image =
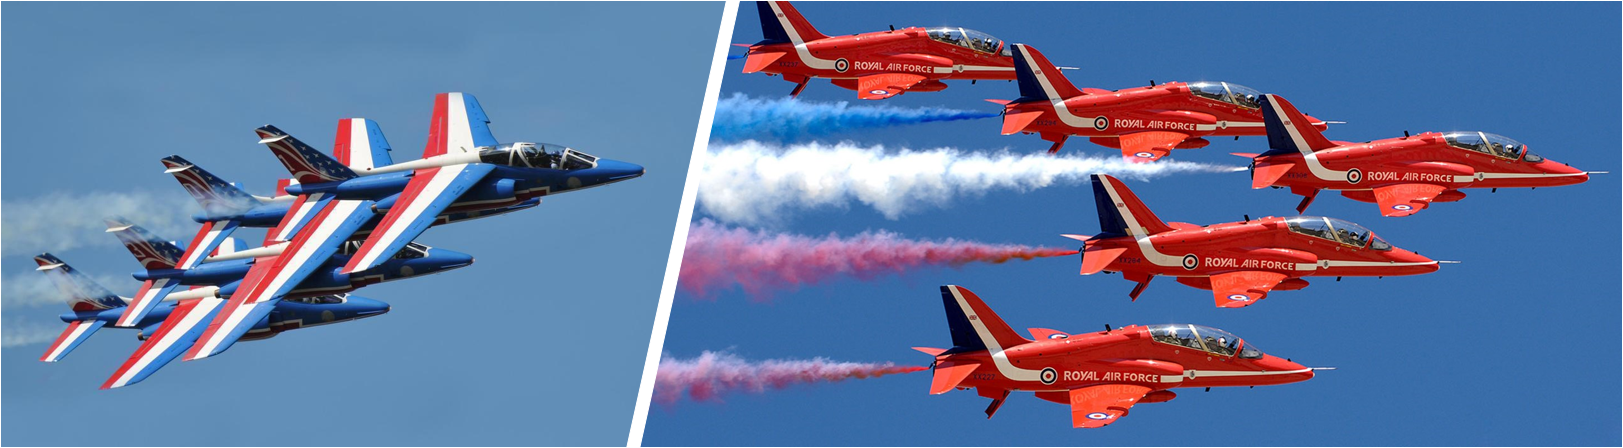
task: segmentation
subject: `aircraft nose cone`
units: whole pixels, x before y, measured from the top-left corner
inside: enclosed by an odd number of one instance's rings
[[[1589,178],[1588,173],[1556,161],[1545,159],[1534,166],[1543,172],[1559,176],[1552,179],[1554,185],[1571,185],[1586,182]]]
[[[1437,271],[1440,265],[1434,260],[1416,253],[1400,248],[1393,248],[1384,254],[1391,262],[1403,264],[1403,266],[1396,266],[1398,272],[1392,275],[1411,275],[1429,273]]]
[[[605,176],[604,182],[610,182],[634,178],[642,176],[645,172],[644,167],[633,163],[626,162],[609,159],[599,159],[596,169],[602,171]]]
[[[1313,370],[1300,364],[1270,355],[1265,355],[1263,359],[1258,360],[1257,365],[1268,372],[1286,372],[1271,376],[1274,380],[1270,384],[1284,384],[1305,381],[1316,376]]]
[[[351,295],[346,300],[346,305],[353,309],[356,318],[362,318],[385,314],[391,310],[391,306],[384,302],[372,299]]]

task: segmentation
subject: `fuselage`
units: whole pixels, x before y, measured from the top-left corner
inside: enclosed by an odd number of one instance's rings
[[[350,257],[346,255],[334,255],[290,291],[286,297],[297,298],[348,292],[372,284],[428,275],[467,266],[473,263],[473,257],[468,254],[438,248],[408,247],[377,267],[349,274],[341,273]],[[166,277],[179,279],[181,285],[198,286],[219,286],[218,295],[224,297],[232,294],[254,264],[253,259],[205,263],[188,270],[152,270],[135,272],[133,276],[138,280]]]
[[[1260,94],[1239,93],[1256,91],[1233,84],[1210,82],[1195,83],[1171,82],[1154,86],[1119,90],[1082,89],[1085,94],[1064,99],[1060,108],[1047,99],[1012,102],[1006,105],[1005,135],[1016,132],[1090,137],[1094,143],[1117,148],[1122,146],[1117,140],[1121,135],[1149,131],[1171,131],[1191,136],[1178,149],[1203,147],[1210,142],[1197,137],[1216,136],[1266,136],[1262,113],[1255,100]],[[1024,118],[1029,124],[1012,120],[1024,113],[1034,114]],[[1315,127],[1323,129],[1327,126],[1322,120],[1313,119]]]
[[[825,78],[834,80],[843,87],[855,89],[855,83],[837,82],[876,74],[897,73],[923,76],[932,80],[953,79],[982,80],[1015,80],[1012,58],[1008,55],[1003,42],[977,32],[955,28],[926,29],[919,26],[898,30],[829,37],[797,45],[789,42],[771,42],[750,46],[750,54],[782,54],[769,64],[760,67],[746,66],[745,73],[760,72],[785,76],[789,80],[798,82],[807,78]],[[921,85],[910,90],[919,91],[940,90]],[[959,30],[949,38],[947,29]]]
[[[1210,285],[1201,283],[1204,277],[1234,271],[1269,271],[1282,273],[1290,277],[1321,276],[1390,276],[1422,274],[1437,271],[1437,262],[1387,243],[1360,226],[1341,220],[1304,216],[1289,218],[1267,217],[1248,221],[1216,224],[1203,227],[1180,223],[1169,224],[1175,229],[1141,238],[1126,236],[1105,237],[1088,241],[1083,257],[1099,249],[1120,248],[1126,250],[1104,270],[1179,277],[1180,282],[1210,290]],[[1294,289],[1304,285],[1288,281],[1275,289]]]
[[[1313,377],[1313,371],[1296,363],[1251,349],[1235,336],[1209,327],[1175,324],[1163,326],[1131,326],[1107,331],[1081,334],[1049,333],[1034,341],[1009,348],[938,354],[937,362],[974,362],[980,365],[957,387],[987,390],[1013,390],[1037,392],[1039,398],[1069,404],[1066,391],[1101,384],[1135,384],[1158,390],[1186,387],[1223,387],[1272,385],[1304,381]],[[1164,401],[1172,396],[1159,399],[1152,392],[1143,402]]]
[[[339,296],[322,296],[290,299],[277,302],[272,312],[264,319],[254,324],[243,340],[266,339],[282,332],[296,329],[349,321],[383,314],[390,310],[390,306],[384,302],[352,295]],[[158,304],[132,328],[139,329],[139,338],[143,340],[155,333],[163,322],[180,303],[180,301],[169,301]],[[71,322],[94,319],[114,323],[124,312],[126,307],[117,307],[104,310],[63,313],[59,318],[65,322]],[[124,328],[107,324],[106,328]]]
[[[1525,146],[1496,135],[1473,132],[1438,133],[1429,132],[1410,137],[1392,138],[1363,143],[1337,142],[1340,146],[1316,151],[1308,155],[1297,152],[1276,151],[1256,156],[1254,173],[1269,171],[1269,167],[1289,165],[1282,173],[1269,173],[1264,175],[1278,177],[1269,184],[1254,185],[1342,191],[1345,196],[1367,202],[1376,202],[1372,189],[1385,185],[1400,184],[1425,184],[1441,186],[1451,190],[1467,188],[1505,188],[1561,186],[1586,182],[1588,173],[1529,152]],[[1444,192],[1434,202],[1446,202],[1462,198],[1464,194]]]

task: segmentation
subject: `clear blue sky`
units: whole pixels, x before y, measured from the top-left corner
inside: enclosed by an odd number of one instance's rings
[[[730,395],[723,404],[684,401],[651,410],[644,442],[649,445],[1333,445],[1617,445],[1619,441],[1619,148],[1619,5],[1615,3],[935,3],[807,3],[796,5],[822,33],[844,34],[907,26],[960,25],[1040,48],[1054,63],[1082,68],[1065,72],[1077,86],[1118,89],[1176,80],[1225,80],[1283,95],[1315,117],[1349,122],[1330,129],[1332,139],[1361,141],[1423,131],[1484,130],[1520,139],[1540,154],[1584,169],[1613,171],[1582,185],[1557,189],[1478,191],[1407,218],[1381,218],[1375,206],[1330,195],[1319,199],[1309,212],[1363,223],[1388,241],[1435,258],[1464,261],[1423,277],[1315,279],[1306,290],[1280,292],[1247,310],[1215,310],[1210,293],[1159,278],[1135,304],[1125,297],[1132,285],[1117,275],[1078,276],[1075,257],[927,271],[864,282],[850,279],[779,295],[772,304],[752,303],[736,290],[706,302],[678,293],[664,348],[679,358],[727,348],[748,359],[828,357],[839,360],[928,364],[929,358],[907,347],[950,345],[937,285],[959,283],[982,295],[1011,325],[1087,332],[1113,325],[1190,322],[1226,328],[1271,353],[1315,366],[1340,367],[1306,383],[1251,389],[1180,390],[1174,402],[1141,405],[1119,423],[1103,430],[1071,430],[1066,407],[1017,393],[990,422],[981,413],[989,401],[965,390],[930,397],[928,373],[807,386],[759,395]],[[1089,188],[1080,185],[958,199],[954,205],[889,221],[865,206],[797,214],[781,230],[812,234],[888,229],[910,236],[1069,246],[1058,234],[1099,231]],[[1277,190],[1251,190],[1245,173],[1188,175],[1128,183],[1163,219],[1203,224],[1291,213],[1299,197]],[[1049,145],[1035,136],[999,136],[996,119],[850,133],[826,137],[894,147],[1041,150]],[[945,92],[903,94],[886,105],[996,109],[981,99],[1018,97],[1013,82],[951,82]],[[722,95],[786,96],[793,84],[761,75],[742,75],[742,60],[730,61]],[[1263,151],[1266,139],[1255,137],[1174,153],[1175,159],[1244,165],[1228,153]],[[800,98],[810,101],[856,101],[854,92],[818,80]],[[734,43],[760,40],[756,9],[740,7]],[[1073,140],[1066,149],[1112,156],[1116,151]]]
[[[626,438],[722,8],[718,3],[655,3],[613,3],[6,3],[4,11],[4,200],[8,205],[57,191],[85,194],[126,190],[185,198],[157,159],[177,153],[262,195],[286,172],[254,137],[253,128],[270,122],[327,152],[340,117],[367,117],[380,122],[399,160],[416,160],[423,150],[433,93],[459,90],[479,96],[498,139],[552,142],[646,166],[647,175],[635,181],[543,199],[541,206],[521,213],[428,230],[419,242],[475,255],[478,263],[446,274],[365,288],[358,294],[392,303],[393,312],[373,319],[287,333],[272,340],[239,344],[223,356],[200,362],[175,362],[140,385],[110,392],[96,389],[138,345],[132,331],[104,329],[60,364],[37,362],[45,343],[4,348],[4,445],[618,445]],[[109,287],[128,296],[139,285],[125,275],[138,267],[108,234],[103,244],[58,253],[84,272],[126,280]],[[64,306],[11,306],[27,298],[6,297],[5,320],[59,327]],[[4,257],[5,279],[37,275],[26,254]],[[263,232],[240,232],[257,242]]]

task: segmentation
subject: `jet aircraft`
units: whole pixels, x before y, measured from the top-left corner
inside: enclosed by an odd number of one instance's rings
[[[1063,235],[1083,242],[1080,275],[1121,272],[1126,279],[1138,283],[1128,296],[1136,300],[1156,275],[1175,277],[1180,284],[1213,291],[1216,307],[1233,308],[1248,306],[1266,297],[1271,290],[1294,290],[1308,287],[1307,276],[1394,276],[1424,274],[1438,270],[1439,262],[1394,246],[1359,225],[1339,219],[1309,216],[1283,218],[1271,217],[1203,226],[1178,222],[1164,223],[1120,181],[1110,175],[1094,174],[1092,185],[1102,233],[1093,236]]]
[[[38,268],[59,288],[72,310],[59,317],[69,325],[47,349],[40,361],[58,362],[100,329],[116,321],[123,315],[129,299],[118,296],[48,252],[35,257]],[[162,302],[129,328],[139,329],[138,338],[145,341],[135,355],[100,387],[106,389],[126,386],[143,380],[183,350],[186,332],[173,330],[183,322],[203,319],[223,300],[210,296]],[[360,319],[387,313],[391,307],[386,303],[349,294],[333,294],[313,296],[279,302],[266,319],[254,323],[243,340],[267,339],[286,331]]]
[[[1265,95],[1261,101],[1271,151],[1261,154],[1235,153],[1252,159],[1252,187],[1258,189],[1266,187],[1287,188],[1304,197],[1295,210],[1303,213],[1321,190],[1331,190],[1353,200],[1378,204],[1382,215],[1390,217],[1408,216],[1428,207],[1431,203],[1457,201],[1465,197],[1464,188],[1530,188],[1569,185],[1585,182],[1590,174],[1530,152],[1526,145],[1506,137],[1486,132],[1432,132],[1360,143],[1328,140],[1315,127],[1303,125],[1313,120],[1304,116],[1290,103],[1277,95]]]
[[[1106,426],[1126,415],[1134,404],[1171,401],[1177,395],[1169,389],[1277,385],[1313,379],[1315,371],[1329,368],[1310,368],[1262,352],[1253,345],[1228,332],[1206,326],[1182,324],[1131,326],[1099,332],[1071,334],[1044,328],[1029,328],[1030,339],[1020,336],[971,291],[952,285],[940,287],[953,344],[950,349],[913,347],[935,358],[930,394],[974,388],[979,395],[993,400],[985,412],[990,419],[1013,391],[1032,391],[1037,398],[1071,406],[1073,428],[1096,428]]]
[[[958,27],[912,28],[831,37],[820,33],[787,1],[757,1],[764,40],[749,46],[743,73],[764,73],[781,76],[796,85],[790,95],[798,96],[812,78],[828,78],[837,86],[857,91],[860,99],[879,100],[912,91],[939,91],[946,88],[945,79],[991,80],[1013,80],[1014,76],[1009,49],[1002,41],[982,32]]]
[[[1089,88],[1077,89],[1039,52],[1029,45],[1014,44],[1014,61],[1021,97],[1012,101],[988,100],[1004,106],[1002,134],[1038,134],[1042,139],[1053,142],[1048,153],[1057,153],[1071,135],[1084,136],[1096,144],[1121,150],[1127,161],[1150,162],[1166,156],[1174,149],[1196,149],[1210,144],[1206,137],[1265,135],[1258,100],[1262,93],[1247,87],[1227,82],[1175,82],[1117,91]],[[1312,126],[1325,129],[1327,122],[1310,118]]]
[[[265,250],[258,254],[245,279],[185,356],[190,361],[220,354],[265,315],[379,213],[383,215],[338,273],[351,275],[377,267],[393,256],[447,212],[459,212],[458,206],[484,210],[510,207],[535,197],[603,185],[641,176],[643,168],[634,164],[597,158],[563,146],[522,142],[501,144],[491,135],[486,115],[474,97],[460,93],[437,94],[428,140],[422,159],[357,171],[318,152],[270,126],[258,128],[257,132],[299,183],[285,187],[285,192],[295,196],[278,226],[267,233]]]

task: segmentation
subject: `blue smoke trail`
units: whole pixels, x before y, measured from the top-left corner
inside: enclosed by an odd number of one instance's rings
[[[940,108],[908,108],[889,106],[851,106],[847,102],[827,103],[805,102],[789,98],[775,99],[755,99],[736,92],[733,96],[718,101],[711,138],[718,141],[737,141],[752,138],[760,139],[769,136],[778,141],[791,141],[807,135],[819,136],[841,131],[935,122],[994,118],[999,116],[999,112],[978,111]]]

